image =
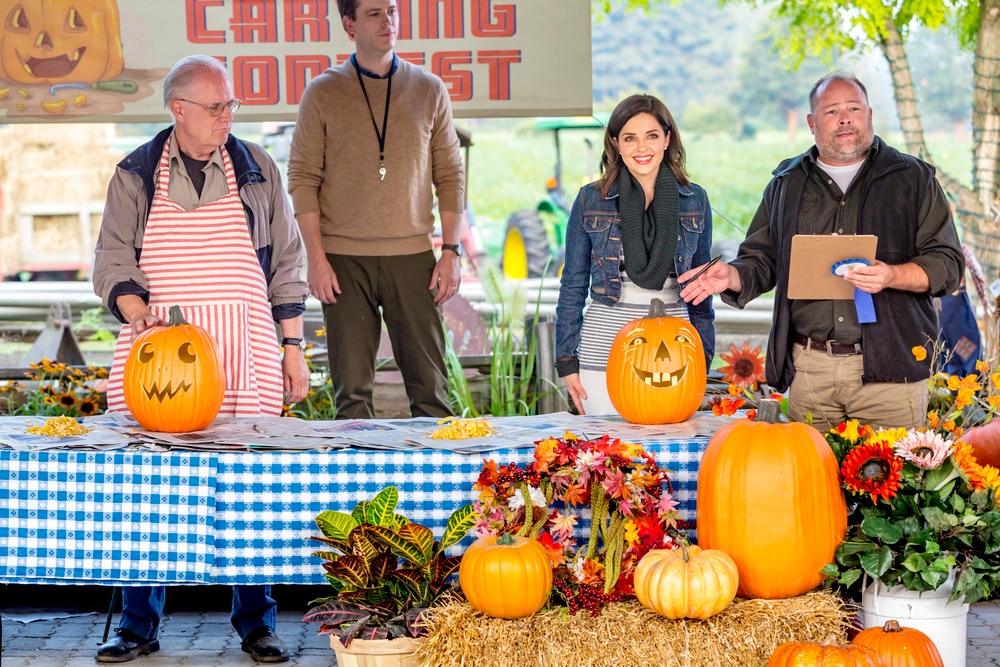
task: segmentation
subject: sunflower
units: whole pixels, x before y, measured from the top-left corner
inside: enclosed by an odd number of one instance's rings
[[[79,402],[77,408],[80,414],[84,416],[88,416],[98,414],[100,410],[99,402],[94,397],[82,397]]]
[[[887,502],[895,496],[900,487],[901,474],[903,460],[895,456],[892,445],[883,441],[862,445],[853,449],[844,458],[841,471],[847,489],[856,494],[871,494],[873,503],[877,503],[880,496]]]
[[[897,456],[923,469],[931,469],[938,468],[948,456],[952,447],[952,441],[945,440],[938,432],[910,430],[906,437],[895,443],[895,452]]]
[[[68,410],[72,410],[76,408],[77,402],[76,396],[69,392],[61,393],[56,396],[57,404],[62,408]]]
[[[954,444],[953,460],[954,464],[966,479],[973,491],[986,489],[986,481],[983,474],[983,469],[976,460],[971,445],[963,441],[959,441]]]
[[[991,466],[982,466],[981,471],[984,482],[984,486],[993,490],[995,496],[1000,497],[1000,470]]]
[[[723,352],[719,355],[728,365],[718,368],[719,372],[723,373],[723,381],[744,388],[756,389],[759,383],[765,382],[764,362],[761,345],[750,351],[749,342],[744,342],[741,350],[731,343],[729,356]]]

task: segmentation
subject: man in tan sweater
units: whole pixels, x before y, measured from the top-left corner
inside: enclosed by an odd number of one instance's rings
[[[372,392],[378,343],[384,318],[398,367],[403,376],[412,416],[450,416],[441,305],[457,292],[460,283],[459,240],[465,185],[465,177],[447,91],[440,79],[401,59],[393,52],[399,22],[395,0],[340,0],[339,7],[345,32],[355,41],[356,51],[347,62],[331,68],[310,82],[302,97],[288,165],[289,191],[307,251],[309,289],[324,304],[330,371],[336,398],[337,418],[373,418]],[[443,237],[441,258],[436,260],[430,240],[434,225],[433,202],[436,193]]]

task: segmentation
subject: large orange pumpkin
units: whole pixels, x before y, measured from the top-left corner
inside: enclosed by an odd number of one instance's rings
[[[814,642],[785,642],[777,647],[768,660],[767,667],[883,667],[877,653],[868,647],[854,644],[842,645],[826,645]]]
[[[969,429],[962,438],[972,447],[974,455],[980,465],[1000,468],[1000,418],[995,418],[986,424]]]
[[[824,578],[820,570],[833,560],[834,552],[846,534],[847,514],[836,459],[822,435],[812,426],[802,423],[774,423],[738,419],[726,425],[712,437],[700,462],[697,483],[697,531],[699,544],[704,548],[722,550],[733,558],[739,570],[739,597],[777,599],[797,596],[818,586]]]
[[[881,627],[868,628],[859,633],[852,642],[872,648],[880,657],[883,667],[943,667],[943,660],[934,642],[923,632],[915,628],[902,627],[896,620],[889,620]]]
[[[638,563],[634,572],[634,591],[636,597],[642,605],[669,619],[690,618],[704,620],[724,610],[735,598],[738,582],[738,571],[732,559],[723,552],[715,550],[704,550],[696,545],[688,546],[682,545],[675,549],[657,549],[647,552]]]
[[[702,404],[706,387],[706,365],[703,346],[699,335],[691,323],[683,319],[666,316],[664,303],[658,299],[652,299],[648,317],[634,320],[623,326],[614,339],[609,355],[606,374],[609,398],[620,415],[629,422],[643,424],[661,424],[682,422],[690,417]]]
[[[64,0],[30,1],[0,0],[0,78],[20,84],[48,84],[74,82],[93,83],[119,76],[124,66],[118,7],[115,0]]]
[[[210,333],[201,327],[188,323],[178,306],[171,306],[167,326],[148,329],[137,336],[128,354],[123,371],[123,386],[126,405],[135,419],[147,430],[166,432],[187,432],[203,429],[215,419],[223,402],[225,390],[225,378],[221,357],[215,342]]]
[[[552,567],[544,546],[537,540],[505,534],[499,537],[484,537],[473,543],[463,554],[459,569],[459,580],[461,588],[471,606],[490,617],[514,619],[530,616],[543,607],[547,601],[552,587]]]

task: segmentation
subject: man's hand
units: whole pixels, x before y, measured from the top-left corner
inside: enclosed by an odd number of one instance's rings
[[[727,290],[738,292],[743,288],[736,268],[726,263],[719,262],[709,268],[694,280],[692,279],[704,265],[693,268],[678,276],[678,283],[684,286],[680,293],[680,297],[686,302],[697,305],[709,297]]]
[[[309,389],[309,376],[308,367],[302,350],[298,346],[287,345],[283,347],[284,352],[282,360],[283,380],[283,386],[286,405],[292,405],[304,399]]]
[[[341,291],[336,274],[324,256],[312,257],[308,263],[307,278],[310,293],[322,302],[328,304],[337,303],[336,297]]]
[[[163,321],[151,312],[147,310],[145,314],[135,318],[135,320],[130,322],[131,330],[131,342],[135,341],[139,334],[151,328],[163,325]]]
[[[457,293],[461,282],[461,272],[460,259],[455,253],[446,250],[442,252],[440,257],[433,271],[428,289],[432,291],[436,288],[437,292],[434,298],[435,303],[440,306]]]
[[[857,265],[845,274],[843,278],[862,291],[873,294],[889,288],[918,293],[926,293],[930,288],[929,279],[924,269],[918,264],[911,262],[895,265],[889,265],[876,259],[870,266]]]

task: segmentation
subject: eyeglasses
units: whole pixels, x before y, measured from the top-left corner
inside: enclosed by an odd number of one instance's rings
[[[242,104],[241,100],[235,98],[227,102],[219,103],[208,105],[191,100],[180,98],[175,98],[179,101],[194,104],[207,110],[211,116],[216,117],[220,116],[224,109],[229,109],[230,112],[234,114],[238,111]]]

